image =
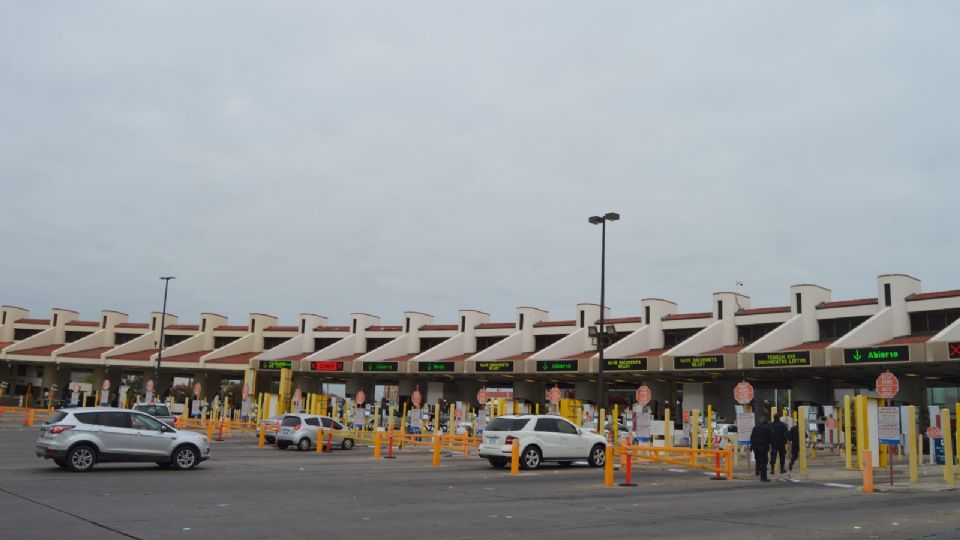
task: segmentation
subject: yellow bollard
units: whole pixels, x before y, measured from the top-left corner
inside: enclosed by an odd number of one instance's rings
[[[260,424],[258,443],[258,448],[265,448],[265,434],[266,428],[265,424]]]
[[[844,402],[843,423],[844,435],[845,467],[848,469],[852,469],[852,450],[853,446],[852,442],[851,413],[851,400],[849,395],[844,395]]]
[[[451,435],[455,434],[456,430],[455,408],[455,404],[451,403],[449,406],[448,417],[448,426],[447,433]]]
[[[388,431],[392,433],[395,429],[395,420],[394,422],[395,414],[395,409],[396,409],[395,405],[390,405],[388,413],[389,423]]]
[[[707,404],[707,414],[705,419],[705,423],[707,431],[707,438],[705,447],[709,449],[714,449],[713,438],[713,409],[711,404]]]
[[[374,405],[374,417],[373,430],[378,432],[380,425],[381,410],[379,403]]]
[[[699,422],[700,412],[697,408],[691,411],[690,418],[690,424],[691,428],[690,433],[690,447],[693,449],[699,449],[700,445],[700,431]],[[695,453],[690,455],[695,456]]]
[[[213,437],[214,423],[213,421],[209,421],[208,423],[207,421],[207,439],[212,441]]]
[[[949,484],[954,484],[956,479],[954,474],[953,453],[953,441],[951,435],[951,428],[950,411],[947,407],[941,410],[941,427],[943,438],[945,462],[943,473],[945,481]]]
[[[325,434],[323,428],[317,428],[317,440],[315,441],[317,445],[316,454],[322,454],[324,449]]]
[[[598,415],[597,420],[597,427],[596,431],[598,435],[605,436],[606,438],[606,415],[605,417],[606,412],[605,409],[601,408]]]
[[[373,455],[374,459],[381,459],[381,436],[380,438],[381,432],[379,431],[373,431],[373,447],[374,445]]]
[[[407,411],[408,405],[406,401],[402,405],[401,425],[400,427],[401,435],[399,447],[402,448],[403,434],[407,433],[406,432],[406,426],[408,410]]]
[[[916,413],[915,406],[907,406],[908,422],[909,463],[910,483],[918,483],[918,473],[919,453],[917,432],[916,419]]]
[[[664,427],[663,431],[664,435],[664,447],[672,447],[672,426],[670,416],[670,409],[665,407],[664,412]]]
[[[604,485],[607,487],[613,487],[614,483],[614,464],[613,462],[614,458],[613,445],[607,444],[605,448],[606,454],[604,468]]]
[[[863,455],[863,451],[867,443],[866,432],[866,397],[862,395],[858,395],[855,399],[856,431],[856,454],[857,468],[862,469],[865,463]]]
[[[31,409],[29,412],[29,416],[28,427],[32,427],[34,425],[35,419],[35,409]]]
[[[619,440],[619,408],[617,404],[615,404],[613,409],[611,425],[612,431],[613,442],[616,446]]]
[[[441,446],[440,439],[439,435],[435,433],[433,437],[433,447],[432,466],[437,468],[440,464],[440,450]]]
[[[798,426],[799,444],[799,454],[800,472],[802,476],[807,476],[807,468],[806,431],[807,406],[800,406],[798,409],[798,421],[802,423]]]
[[[440,430],[440,420],[441,412],[440,405],[439,401],[435,404],[434,425],[434,430],[433,428],[434,433],[438,433]]]
[[[955,437],[956,437],[954,448],[954,452],[956,453],[958,460],[960,460],[960,429],[956,429]],[[956,418],[959,423],[960,421],[960,401],[956,405]],[[960,471],[956,472],[960,473]]]
[[[538,403],[536,404],[535,405],[535,414],[539,415],[540,413],[540,404]]]
[[[864,493],[873,493],[874,489],[873,480],[873,466],[867,466],[863,468],[862,476],[863,488]],[[865,448],[861,454],[865,463],[872,463],[871,451]]]
[[[512,441],[511,452],[511,475],[515,476],[519,474],[519,439],[515,439]]]

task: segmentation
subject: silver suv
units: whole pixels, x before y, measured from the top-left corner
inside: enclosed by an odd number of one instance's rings
[[[182,470],[192,469],[202,461],[210,458],[210,446],[206,437],[197,433],[175,429],[146,414],[130,410],[101,407],[86,407],[55,411],[41,427],[36,445],[36,456],[52,460],[60,467],[78,472],[88,471],[98,462],[154,462],[164,468],[171,467]]]
[[[296,413],[283,416],[277,436],[277,448],[285,449],[294,444],[300,451],[308,451],[317,441],[320,435],[326,441],[331,429],[333,430],[332,444],[338,445],[345,450],[349,450],[353,448],[355,442],[350,432],[337,420],[324,416]],[[318,432],[322,427],[323,431],[318,435]]]

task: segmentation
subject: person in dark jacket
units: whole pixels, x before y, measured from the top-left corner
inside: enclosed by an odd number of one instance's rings
[[[772,440],[772,430],[770,424],[763,415],[760,419],[760,423],[753,428],[750,438],[750,447],[754,454],[756,463],[756,474],[761,477],[761,482],[769,482],[767,475],[767,463],[770,451]]]
[[[776,415],[774,421],[771,425],[772,435],[772,439],[770,461],[770,473],[775,474],[777,462],[777,457],[779,457],[780,474],[785,473],[786,444],[788,439],[788,429],[785,423],[782,422],[780,415]]]
[[[799,422],[795,422],[789,431],[789,438],[791,449],[790,455],[789,470],[792,471],[794,463],[796,462],[799,456],[800,449],[799,432],[798,426]]]

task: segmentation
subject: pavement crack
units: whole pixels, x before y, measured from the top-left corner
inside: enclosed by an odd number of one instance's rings
[[[62,509],[53,506],[20,494],[10,491],[6,489],[0,488],[0,492],[4,493],[11,496],[34,504],[74,518],[94,526],[134,540],[146,540],[142,538],[125,532],[109,526]]]

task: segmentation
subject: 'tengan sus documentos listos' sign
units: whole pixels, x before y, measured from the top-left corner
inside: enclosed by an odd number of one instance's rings
[[[756,353],[754,357],[754,366],[757,368],[786,367],[810,366],[810,355],[809,351],[797,351],[795,352],[765,353]]]

